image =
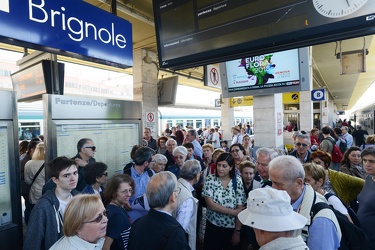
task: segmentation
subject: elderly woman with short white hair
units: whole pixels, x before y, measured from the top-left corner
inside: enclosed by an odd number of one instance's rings
[[[187,150],[184,146],[177,146],[173,151],[173,155],[175,159],[175,164],[172,165],[168,167],[168,171],[169,171],[175,174],[177,178],[179,178],[181,173],[181,168],[186,159],[188,151]]]

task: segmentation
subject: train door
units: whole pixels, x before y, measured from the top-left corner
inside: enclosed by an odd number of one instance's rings
[[[211,119],[205,119],[205,128],[207,126],[211,126]]]
[[[190,119],[189,118],[186,122],[186,126],[194,128],[194,120]]]

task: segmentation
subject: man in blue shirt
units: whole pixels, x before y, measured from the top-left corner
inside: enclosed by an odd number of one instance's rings
[[[272,183],[272,187],[281,190],[285,190],[291,198],[291,204],[294,210],[308,219],[308,221],[302,232],[308,231],[308,234],[302,233],[302,236],[306,242],[309,249],[317,250],[338,249],[340,245],[341,231],[337,219],[332,210],[328,209],[323,209],[315,216],[313,221],[311,222],[310,213],[312,205],[321,202],[325,202],[324,197],[314,191],[310,185],[304,183],[305,172],[303,167],[299,160],[292,156],[278,156],[269,163],[269,176]]]

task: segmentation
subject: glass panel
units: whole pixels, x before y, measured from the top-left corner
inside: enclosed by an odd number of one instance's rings
[[[172,120],[167,120],[167,123],[171,129],[172,125],[173,126]]]
[[[176,120],[176,124],[175,125],[179,124],[182,128],[183,127],[185,126],[182,124],[184,124],[183,120]]]
[[[18,123],[18,134],[19,140],[29,140],[40,135],[40,123],[38,122],[21,122],[23,123]]]
[[[218,126],[219,124],[219,120],[217,119],[213,119],[213,126]]]
[[[96,147],[95,158],[97,162],[104,162],[108,167],[107,173],[109,177],[116,173],[123,173],[123,168],[127,163],[131,161],[130,156],[130,151],[135,144],[139,144],[139,131],[138,124],[126,123],[128,124],[106,124],[72,124],[56,125],[57,144],[57,155],[64,155],[70,157],[74,157],[77,153],[76,148],[77,142],[82,138],[88,138],[92,139]]]
[[[196,129],[201,128],[202,128],[202,124],[203,124],[202,120],[196,120],[196,128],[195,126]]]
[[[11,223],[12,213],[11,197],[9,173],[9,157],[8,144],[7,127],[0,127],[0,151],[1,155],[0,160],[0,213],[0,225],[4,225],[10,223]]]
[[[187,120],[186,126],[190,126],[193,127],[194,125],[194,124],[193,120]]]

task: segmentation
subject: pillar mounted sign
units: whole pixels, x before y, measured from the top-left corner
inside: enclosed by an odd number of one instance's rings
[[[132,28],[131,23],[125,20],[83,1],[71,0],[0,0],[0,42],[48,52],[77,58],[108,65],[124,68],[133,67]]]

